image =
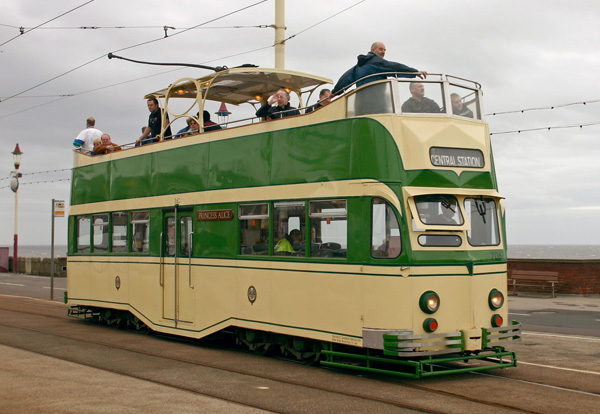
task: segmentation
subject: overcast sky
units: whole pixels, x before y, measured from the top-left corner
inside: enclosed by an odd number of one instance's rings
[[[600,244],[600,125],[506,134],[500,132],[600,122],[600,74],[600,1],[457,0],[428,2],[395,0],[354,0],[286,0],[286,37],[298,34],[286,43],[286,68],[336,79],[378,40],[387,44],[386,58],[432,73],[449,74],[479,82],[484,92],[484,114],[574,104],[569,106],[486,117],[490,126],[500,193],[506,197],[508,244]],[[73,138],[85,127],[85,118],[95,116],[99,130],[109,133],[117,144],[134,141],[149,116],[143,95],[165,87],[182,77],[201,77],[210,72],[199,69],[177,69],[138,65],[104,57],[111,52],[156,39],[148,44],[119,52],[123,56],[140,60],[234,66],[249,62],[264,67],[274,67],[274,29],[255,27],[274,24],[274,0],[267,1],[201,27],[174,35],[192,27],[254,4],[259,0],[200,1],[196,0],[56,0],[48,3],[37,0],[3,0],[0,4],[0,188],[0,245],[12,246],[14,230],[14,195],[8,187],[15,143],[23,150],[19,196],[19,245],[50,244],[51,198],[68,201]],[[66,245],[66,219],[56,219],[56,245]],[[249,110],[230,106],[231,119]],[[82,5],[83,6],[36,29],[30,29]],[[176,28],[164,39],[164,25]],[[23,26],[27,32],[12,40]],[[310,27],[332,16],[327,22]]]

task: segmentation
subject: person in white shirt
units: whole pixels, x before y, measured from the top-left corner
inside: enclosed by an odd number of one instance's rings
[[[86,128],[80,132],[72,144],[79,149],[84,153],[90,154],[93,150],[94,146],[94,139],[99,138],[104,134],[101,131],[95,128],[95,120],[93,117],[89,117],[86,121]]]

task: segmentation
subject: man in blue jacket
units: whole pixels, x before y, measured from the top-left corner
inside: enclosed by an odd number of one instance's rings
[[[386,79],[388,75],[378,75],[376,74],[393,72],[399,77],[413,78],[417,76],[420,78],[426,78],[427,72],[418,70],[397,62],[384,60],[386,50],[385,45],[381,42],[374,42],[371,47],[371,51],[365,55],[359,55],[357,64],[342,75],[331,92],[336,94],[343,89],[361,78],[368,77],[357,83],[357,87],[370,82]]]

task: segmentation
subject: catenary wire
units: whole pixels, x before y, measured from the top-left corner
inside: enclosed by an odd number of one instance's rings
[[[591,122],[566,125],[551,126],[516,130],[499,132],[494,132],[490,133],[490,136],[495,135],[508,134],[515,133],[519,133],[545,130],[550,131],[553,129],[562,129],[577,128],[582,129],[589,126],[600,125],[600,121],[595,121]]]
[[[596,100],[592,100],[563,104],[541,107],[529,108],[525,109],[506,111],[498,112],[494,112],[484,115],[487,116],[491,116],[508,114],[519,113],[523,113],[531,111],[549,110],[566,107],[576,105],[584,105],[596,103],[600,102],[600,98]]]
[[[177,71],[182,69],[173,69],[173,70],[161,72],[156,74],[138,78],[85,91],[77,93],[48,96],[46,97],[51,97],[60,96],[60,99],[48,102],[32,107],[13,113],[2,116],[0,116],[0,119],[7,117],[55,102],[66,97],[70,97],[113,87],[140,80],[149,78],[154,76],[158,76],[167,73]],[[285,39],[284,42],[299,35],[336,16],[367,0],[362,0],[311,26]],[[243,55],[274,47],[274,44],[248,51],[221,57],[209,60],[201,63],[209,63]],[[203,25],[229,15],[228,14],[212,20],[176,33],[177,34],[183,33],[185,31],[196,29]],[[232,28],[267,28],[273,26],[265,25],[260,25],[256,26],[232,26]],[[118,50],[119,51],[149,43],[149,41],[141,44]],[[21,93],[4,99],[4,101],[8,99],[19,97]],[[267,0],[262,1],[246,7],[247,8],[257,5]],[[229,28],[227,27],[208,27],[205,29],[218,28]],[[91,63],[99,58],[98,58],[83,65],[84,66]],[[151,42],[161,40],[164,38],[162,38],[151,41]],[[56,77],[46,82],[46,83],[56,79]],[[242,10],[242,9],[231,13],[232,14]],[[155,26],[146,26],[150,28]],[[171,37],[175,35],[174,33]],[[42,84],[36,86],[41,86]]]
[[[311,29],[320,24],[325,22],[354,7],[362,3],[367,0],[362,0],[350,6],[331,16],[323,20],[322,20],[315,24],[293,35],[288,37],[281,42],[284,43],[287,41]]]
[[[96,0],[90,0],[85,3],[78,6],[49,20],[38,25],[28,30],[23,30],[25,29],[21,27],[20,29],[22,29],[20,33],[16,36],[0,44],[0,47],[23,35],[44,25],[63,16],[84,6]]]
[[[68,71],[54,77],[16,94],[3,99],[0,103],[9,100],[41,86],[77,70],[101,59],[106,57],[106,53],[101,55]],[[269,0],[261,0],[250,5],[225,14],[216,18],[207,21],[199,24],[189,29],[183,30],[168,37],[173,37],[193,29],[218,20],[258,5]],[[165,37],[155,39],[130,46],[116,50],[115,52],[119,52],[159,41],[165,39]]]
[[[67,179],[48,180],[43,181],[27,182],[19,182],[19,186],[25,185],[36,184],[51,183],[63,181],[70,181],[70,178],[65,178]],[[4,186],[0,187],[0,189],[9,188],[10,186],[6,185],[8,186]]]

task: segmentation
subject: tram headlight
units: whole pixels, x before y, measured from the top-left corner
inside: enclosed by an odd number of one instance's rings
[[[422,311],[428,314],[433,314],[439,309],[440,305],[440,299],[438,294],[432,291],[427,291],[420,296],[419,305]]]
[[[504,295],[498,290],[494,288],[490,292],[489,296],[488,297],[488,302],[489,306],[492,310],[496,310],[502,307],[504,303]]]

